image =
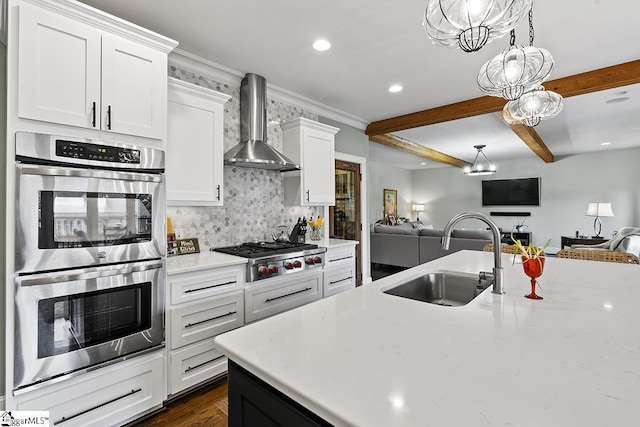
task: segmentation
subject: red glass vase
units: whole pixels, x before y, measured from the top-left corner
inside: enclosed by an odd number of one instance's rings
[[[541,277],[544,267],[545,257],[529,258],[523,256],[522,259],[524,271],[526,275],[530,277],[531,283],[531,293],[524,296],[527,298],[539,300],[544,298],[539,296],[536,293],[536,278]]]

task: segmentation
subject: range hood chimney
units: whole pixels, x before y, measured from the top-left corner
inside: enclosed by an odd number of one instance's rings
[[[256,74],[246,74],[241,83],[240,96],[241,142],[224,154],[224,164],[229,165],[276,170],[283,172],[301,169],[300,167],[266,143],[267,127],[266,94],[267,84],[265,78]]]

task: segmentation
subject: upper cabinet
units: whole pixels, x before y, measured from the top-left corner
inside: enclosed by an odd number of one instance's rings
[[[169,77],[168,108],[168,122],[166,170],[167,201],[169,205],[188,206],[222,206],[223,202],[224,106],[231,96],[175,79]]]
[[[318,206],[335,204],[335,145],[334,138],[339,129],[334,127],[303,118],[298,118],[281,124],[283,131],[283,152],[288,158],[302,167],[300,171],[284,172],[284,195],[285,205],[300,206]]]
[[[145,40],[151,33],[92,9],[77,6],[71,11],[51,11],[23,2],[19,10],[18,75],[19,94],[18,99],[18,116],[22,118],[163,140],[166,134],[167,76],[167,54],[176,46],[176,42],[157,35],[158,40]],[[66,7],[65,2],[57,2],[59,7]]]

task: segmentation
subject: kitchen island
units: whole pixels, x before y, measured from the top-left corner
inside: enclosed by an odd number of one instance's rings
[[[537,301],[522,297],[531,290],[521,264],[512,264],[512,255],[503,254],[505,295],[494,295],[489,288],[464,307],[444,307],[384,294],[382,290],[434,270],[467,272],[490,271],[494,255],[487,252],[461,251],[355,289],[218,336],[214,342],[233,362],[332,425],[383,426],[465,425],[574,426],[630,425],[637,422],[640,403],[640,274],[639,266],[576,260],[548,258],[537,291],[545,300]],[[234,423],[233,374],[230,378],[230,426]]]

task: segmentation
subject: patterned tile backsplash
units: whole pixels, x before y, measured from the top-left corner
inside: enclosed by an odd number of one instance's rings
[[[271,239],[271,234],[278,225],[287,225],[290,231],[299,217],[318,216],[318,210],[313,207],[298,207],[284,206],[283,179],[280,172],[261,169],[224,166],[224,207],[168,207],[167,215],[172,218],[174,229],[183,229],[185,237],[197,237],[202,251],[206,251],[213,247],[234,245],[254,239],[265,240]],[[240,119],[239,88],[220,83],[204,76],[170,65],[169,76],[233,96],[225,105],[224,120],[224,150],[228,150],[240,142]],[[278,150],[282,150],[282,132],[278,123],[299,117],[317,120],[317,115],[300,108],[269,99],[267,109],[268,130],[267,141]]]

